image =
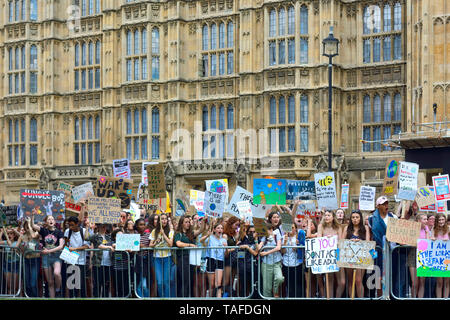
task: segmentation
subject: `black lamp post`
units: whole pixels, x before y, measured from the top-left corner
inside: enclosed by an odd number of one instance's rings
[[[328,71],[329,83],[328,96],[329,100],[328,111],[328,126],[329,130],[328,139],[328,167],[329,171],[332,171],[332,110],[332,57],[339,55],[339,40],[334,37],[333,32],[333,28],[331,25],[329,34],[327,38],[323,39],[323,56],[329,57]]]

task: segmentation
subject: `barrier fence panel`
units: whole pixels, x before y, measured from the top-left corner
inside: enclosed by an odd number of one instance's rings
[[[337,272],[325,274],[313,274],[310,269],[306,267],[305,258],[305,246],[282,246],[281,251],[261,255],[261,252],[267,252],[276,247],[263,247],[259,254],[257,275],[258,283],[258,291],[261,297],[265,299],[272,299],[276,298],[285,299],[352,299],[353,279],[355,277],[354,299],[365,300],[383,299],[385,296],[382,289],[383,275],[380,269],[383,263],[382,247],[376,246],[377,256],[374,260],[374,266],[373,270],[369,270],[346,268],[342,268]]]
[[[243,299],[251,297],[254,292],[254,274],[253,269],[255,265],[253,259],[246,254],[245,250],[238,247],[206,247],[184,248],[165,247],[161,248],[145,248],[135,255],[134,260],[135,269],[134,276],[134,293],[139,298],[184,298],[215,299],[219,298],[236,299]]]
[[[22,264],[20,250],[16,247],[4,246],[0,246],[0,263],[1,261],[0,270],[1,277],[0,282],[0,297],[15,297],[20,295],[21,291],[21,272]]]

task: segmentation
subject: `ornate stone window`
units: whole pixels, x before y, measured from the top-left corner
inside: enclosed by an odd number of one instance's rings
[[[203,106],[202,111],[202,148],[203,152],[202,154],[204,159],[215,158],[221,159],[234,157],[234,108],[231,103],[225,104],[222,103],[217,105],[213,104],[209,106]]]
[[[125,81],[131,81],[148,80],[148,60],[147,56],[148,52],[147,46],[148,40],[148,34],[146,28],[137,28],[133,30],[126,30],[126,46],[125,50],[126,54],[125,67],[126,65],[125,76],[126,76]],[[153,40],[153,32],[152,34],[152,42]],[[158,71],[159,69],[159,62],[158,64]],[[158,40],[159,42],[159,35]]]
[[[101,126],[100,121],[100,116],[95,114],[89,114],[75,117],[74,122],[74,160],[75,164],[83,164],[81,165],[99,163],[101,158],[100,139],[100,130]]]
[[[74,48],[75,53],[74,66],[74,91],[80,91],[97,89],[101,88],[101,41],[97,39],[90,39],[85,41],[81,40],[76,42]]]

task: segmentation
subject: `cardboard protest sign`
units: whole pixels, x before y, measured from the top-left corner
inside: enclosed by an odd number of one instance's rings
[[[446,175],[434,176],[432,177],[433,181],[433,185],[435,189],[435,195],[436,201],[450,200],[450,193],[449,176],[447,173]]]
[[[17,214],[18,206],[4,206],[0,207],[0,227],[5,226],[17,226],[18,224]]]
[[[281,227],[282,227],[283,232],[287,233],[292,231],[293,218],[292,218],[291,214],[290,214],[286,212],[281,212],[280,216],[282,223]]]
[[[146,185],[148,184],[148,180],[146,167],[149,165],[159,164],[157,163],[159,162],[143,162],[142,165],[141,182],[142,184]]]
[[[224,193],[226,194],[225,201],[227,205],[229,198],[229,196],[228,179],[220,179],[216,180],[205,180],[206,188],[207,191],[218,193]]]
[[[258,204],[273,204],[286,205],[286,180],[274,179],[253,179],[253,203]]]
[[[385,170],[385,176],[383,184],[382,193],[386,195],[392,195],[397,194],[398,186],[398,180],[399,170],[401,158],[391,158],[387,160]]]
[[[422,207],[419,206],[420,211],[436,212],[436,201],[434,193],[434,186],[429,186],[429,191],[430,191],[433,198],[434,203],[426,206]]]
[[[89,221],[93,223],[108,224],[116,224],[120,223],[120,213],[121,209],[120,204],[120,199],[103,198],[95,197],[88,197],[88,215]]]
[[[149,199],[153,199],[164,198],[166,195],[166,189],[164,169],[164,164],[151,164],[146,166],[148,183],[148,193]]]
[[[343,239],[338,241],[338,254],[337,263],[338,267],[342,268],[346,268],[365,269],[372,270],[374,265],[374,256],[376,256],[376,250],[375,252],[376,242],[374,241],[355,241]]]
[[[266,211],[271,209],[272,205],[258,204],[253,203],[253,194],[245,189],[237,185],[235,192],[232,197],[230,201],[226,210],[235,216],[240,218],[240,214],[237,206],[237,202],[242,201],[249,201],[253,217],[256,217],[264,219],[265,217]]]
[[[317,173],[314,175],[315,181],[316,198],[317,198],[319,210],[324,209],[334,210],[338,209],[338,205],[335,180],[334,172],[326,172],[324,173]]]
[[[286,200],[316,200],[315,190],[315,186],[314,181],[291,180],[286,180],[287,185]]]
[[[415,247],[417,244],[417,240],[420,236],[420,232],[421,224],[418,222],[401,219],[397,219],[389,217],[388,220],[386,235],[386,239],[391,242],[394,242]]]
[[[349,184],[342,184],[341,191],[341,197],[340,208],[343,209],[348,209],[349,201]]]
[[[20,189],[20,195],[21,217],[31,217],[31,213],[33,209],[36,209],[36,214],[34,218],[35,222],[42,222],[45,216],[52,215],[57,223],[62,223],[65,218],[65,195],[63,191],[42,190]]]
[[[190,190],[190,205],[194,206],[196,210],[204,212],[203,211],[204,203],[204,199],[205,193],[201,191],[194,190]]]
[[[424,186],[419,188],[416,195],[415,200],[419,208],[421,208],[426,207],[430,205],[435,204],[435,198],[434,193],[429,186]]]
[[[76,203],[77,203],[84,198],[88,198],[89,196],[93,196],[94,194],[93,186],[91,182],[89,182],[72,188],[72,195],[75,202]]]
[[[303,201],[300,203],[299,204],[297,208],[297,212],[296,217],[300,219],[303,218],[304,218],[307,216],[311,217],[315,217],[316,215],[316,207],[314,201],[308,200],[310,201]]]
[[[124,158],[125,159],[121,159],[113,160],[113,171],[114,177],[130,179],[131,177],[130,161],[128,159]]]
[[[339,267],[337,265],[337,256],[336,254],[338,242],[338,236],[334,236],[329,238],[325,237],[318,238],[306,239],[305,245],[305,249],[306,267],[311,268],[313,274],[318,274],[335,272],[339,271]]]
[[[249,201],[238,201],[237,204],[238,210],[240,214],[240,219],[244,221],[248,221],[251,222],[252,220],[252,212],[251,207]]]
[[[59,258],[67,263],[71,265],[76,265],[80,256],[80,253],[76,252],[78,251],[74,251],[70,252],[68,247],[64,247]]]
[[[419,277],[450,277],[450,241],[446,241],[438,240],[434,241],[425,239],[417,239],[417,255],[416,259],[417,275]]]
[[[72,195],[72,190],[74,186],[66,183],[64,182],[59,182],[57,189],[59,191],[64,191],[65,195],[65,205],[66,211],[69,211],[74,212],[78,214],[81,210],[81,206],[76,204],[76,203]]]
[[[164,198],[152,199],[149,198],[148,190],[147,186],[141,183],[138,190],[137,195],[137,199],[136,203],[141,207],[143,207],[147,210],[159,210],[167,213],[167,209],[170,205],[170,201],[168,201],[168,194],[166,191],[166,197]]]
[[[375,187],[365,186],[361,186],[360,188],[359,205],[359,209],[362,210],[371,211],[375,210],[375,199],[376,189]]]
[[[133,180],[129,179],[107,177],[99,176],[94,185],[94,197],[120,199],[122,208],[129,208],[133,191],[132,190],[132,186]]]
[[[225,204],[225,200],[226,194],[224,193],[218,193],[207,191],[205,193],[204,206],[204,210],[205,214],[211,217],[216,218],[222,217],[223,211],[224,213]]]
[[[417,184],[419,169],[419,165],[414,163],[401,161],[400,164],[400,168],[398,178],[398,190],[397,199],[409,200],[414,201],[417,191]]]
[[[117,234],[116,239],[116,251],[124,251],[128,250],[135,251],[139,251],[140,249],[140,234],[126,234],[120,233],[122,234]]]
[[[268,236],[268,230],[267,225],[264,218],[259,218],[253,217],[253,223],[255,228],[256,234],[257,232],[258,237]]]

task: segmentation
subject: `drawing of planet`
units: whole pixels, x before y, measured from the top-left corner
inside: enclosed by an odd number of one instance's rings
[[[210,208],[211,210],[215,210],[216,208],[216,206],[213,202],[211,205],[210,203]]]
[[[388,178],[392,178],[397,174],[398,168],[398,162],[395,160],[394,160],[389,163],[387,171],[387,176]]]
[[[225,192],[225,189],[223,184],[219,181],[215,181],[211,183],[210,190],[212,192],[221,193]]]

